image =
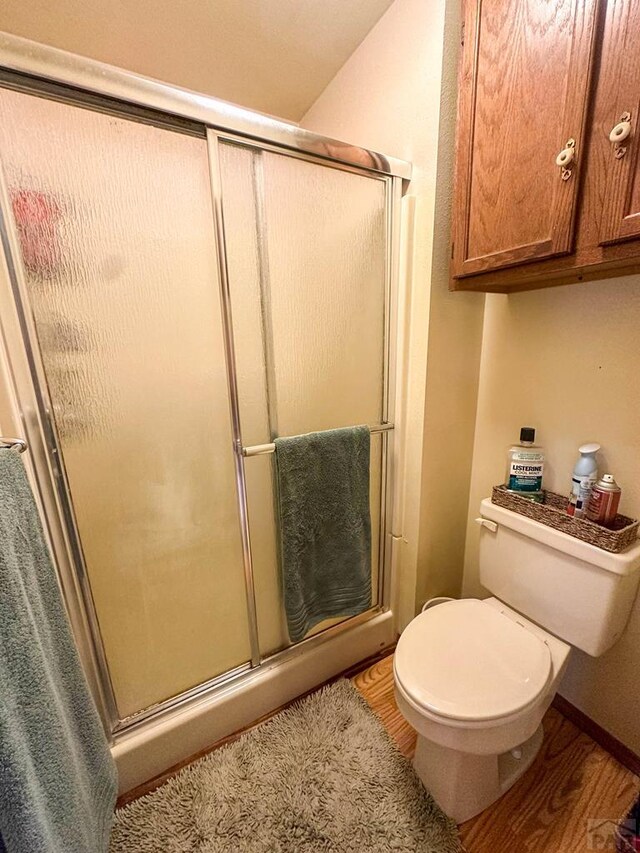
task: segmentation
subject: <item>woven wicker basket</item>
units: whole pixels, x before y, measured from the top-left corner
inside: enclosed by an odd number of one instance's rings
[[[504,485],[493,487],[492,499],[493,503],[513,511],[610,552],[622,552],[637,540],[640,521],[621,515],[616,516],[611,526],[606,528],[585,519],[577,519],[567,514],[566,510],[568,499],[556,493],[545,491],[545,502],[540,504],[508,491]]]

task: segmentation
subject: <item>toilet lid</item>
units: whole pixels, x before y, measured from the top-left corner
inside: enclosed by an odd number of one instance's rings
[[[491,606],[473,598],[439,604],[419,615],[409,624],[399,639],[394,658],[395,677],[411,700],[435,714],[457,720],[486,720],[504,717],[524,708],[541,694],[551,675],[551,658],[548,646],[528,629]]]

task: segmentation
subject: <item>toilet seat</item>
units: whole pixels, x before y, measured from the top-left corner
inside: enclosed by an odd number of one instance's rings
[[[478,600],[466,599],[444,603],[429,609],[415,618],[403,632],[397,646],[394,661],[395,676],[403,691],[415,706],[423,708],[432,715],[454,721],[489,721],[511,716],[532,704],[544,691],[552,676],[553,667],[549,647],[541,638],[514,619]]]

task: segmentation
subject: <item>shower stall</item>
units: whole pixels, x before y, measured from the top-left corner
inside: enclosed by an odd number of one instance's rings
[[[207,702],[244,689],[269,668],[280,666],[389,613],[394,509],[394,425],[399,204],[409,165],[233,106],[4,34],[0,39],[0,206],[3,254],[0,278],[4,357],[15,421],[29,444],[28,458],[83,662],[106,727],[116,745]],[[295,647],[288,641],[280,580],[273,438],[359,424],[371,427],[372,608],[358,617],[322,623]],[[369,654],[392,636],[389,619],[383,632],[371,633]]]

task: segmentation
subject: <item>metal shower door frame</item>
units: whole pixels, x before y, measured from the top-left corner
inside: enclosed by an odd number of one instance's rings
[[[352,173],[383,182],[385,186],[385,277],[383,323],[383,377],[381,423],[372,426],[372,432],[381,434],[381,465],[378,579],[378,586],[375,604],[367,612],[372,615],[389,608],[390,592],[390,521],[392,515],[393,488],[392,475],[395,388],[395,336],[397,312],[397,284],[396,277],[399,235],[399,210],[402,191],[402,180],[394,176],[374,175],[354,166],[322,159],[305,152],[293,152],[265,142],[254,142],[224,131],[207,128],[207,137],[209,149],[215,231],[217,242],[220,284],[226,324],[225,334],[234,449],[242,518],[246,519],[247,529],[243,537],[243,550],[249,612],[255,615],[255,595],[244,469],[245,458],[269,452],[268,445],[247,448],[243,443],[240,419],[230,287],[225,236],[223,186],[220,168],[219,146],[221,142],[239,145],[258,152],[269,151],[322,166]],[[253,635],[258,645],[257,624]],[[264,660],[257,648],[258,663]]]
[[[52,97],[97,110],[94,94],[110,99],[104,108],[132,119],[128,107],[149,107],[158,120],[169,124],[179,116],[203,125],[207,137],[230,409],[251,650],[251,661],[125,719],[119,715],[70,496],[21,261],[21,254],[4,175],[0,167],[0,236],[4,249],[0,267],[0,309],[3,345],[10,371],[14,406],[28,439],[31,452],[30,467],[38,488],[38,495],[83,664],[109,737],[115,737],[185,707],[224,685],[252,677],[263,663],[283,660],[304,646],[313,646],[388,609],[390,600],[393,485],[395,373],[399,215],[402,181],[410,176],[410,164],[325,138],[233,106],[15,37],[0,34],[0,82],[28,93]],[[224,228],[221,182],[217,147],[223,139],[386,181],[386,235],[384,380],[382,422],[387,429],[382,436],[382,459],[379,584],[376,606],[264,659],[260,654],[240,418]],[[48,87],[55,84],[55,95]]]

